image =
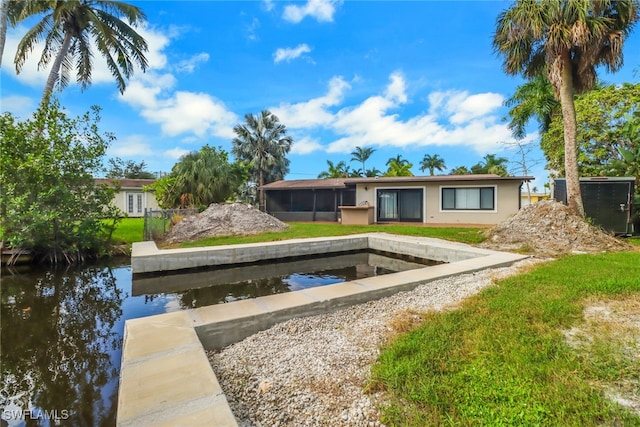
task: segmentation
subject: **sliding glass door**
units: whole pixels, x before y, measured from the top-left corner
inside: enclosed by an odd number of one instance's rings
[[[378,190],[377,205],[378,209],[377,216],[378,221],[384,222],[389,221],[414,222],[422,222],[423,204],[423,189],[402,189],[388,190],[384,190]]]

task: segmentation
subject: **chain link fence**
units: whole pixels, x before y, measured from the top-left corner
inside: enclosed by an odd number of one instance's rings
[[[198,209],[160,209],[156,210],[150,209],[145,209],[144,216],[144,223],[143,240],[147,241],[158,240],[162,239],[166,233],[170,230],[171,226],[176,223],[182,218],[189,216],[198,214]]]

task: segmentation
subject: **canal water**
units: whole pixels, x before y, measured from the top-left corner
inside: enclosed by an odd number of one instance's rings
[[[240,269],[196,271],[188,274],[133,278],[129,257],[76,267],[49,269],[32,267],[1,272],[0,334],[1,354],[0,416],[3,426],[61,425],[80,426],[114,426],[115,420],[124,323],[128,319],[300,289],[393,272],[393,270],[374,265],[361,264],[341,265],[340,257],[331,257],[324,260],[300,260],[293,263],[281,263],[285,273],[273,274],[273,266],[261,265]],[[410,262],[397,268],[392,261],[393,269],[424,267]],[[310,262],[321,267],[314,270],[299,270]]]

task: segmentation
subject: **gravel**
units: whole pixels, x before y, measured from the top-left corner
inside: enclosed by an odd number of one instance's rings
[[[218,351],[209,353],[209,359],[240,426],[382,426],[377,406],[385,401],[381,393],[365,393],[371,365],[376,361],[380,346],[402,326],[420,321],[423,312],[453,308],[463,299],[493,284],[496,279],[506,277],[543,260],[538,258],[529,258],[508,267],[487,270],[434,281],[405,292],[331,313],[286,321]]]

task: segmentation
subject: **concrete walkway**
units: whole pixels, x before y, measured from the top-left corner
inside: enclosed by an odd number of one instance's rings
[[[300,239],[271,243],[188,249],[158,250],[153,243],[134,244],[132,258],[135,269],[148,271],[149,265],[166,272],[202,262],[237,262],[238,256],[249,261],[258,254],[274,258],[296,253],[296,249],[303,248],[304,253],[316,251],[333,252],[335,248],[362,246],[382,251],[399,253],[447,262],[439,265],[309,289],[130,320],[126,322],[125,329],[118,401],[117,426],[149,426],[238,426],[206,355],[205,350],[219,349],[288,319],[324,313],[390,295],[441,278],[510,264],[527,256],[492,251],[435,239],[373,233],[364,235],[311,239]]]

